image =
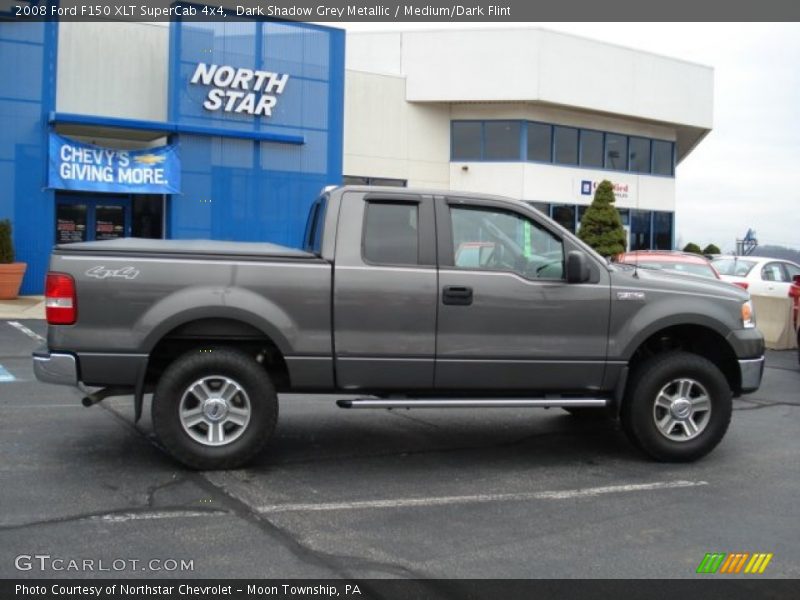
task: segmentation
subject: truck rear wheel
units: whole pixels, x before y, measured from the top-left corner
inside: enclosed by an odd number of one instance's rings
[[[192,468],[205,470],[234,468],[242,465],[263,449],[275,428],[278,412],[277,394],[266,371],[250,355],[232,348],[202,348],[185,354],[174,361],[165,371],[158,382],[152,405],[152,416],[155,432],[161,442],[174,458]]]
[[[630,440],[645,453],[657,460],[665,462],[687,462],[699,459],[715,448],[727,431],[732,413],[732,392],[725,377],[713,363],[700,356],[684,352],[670,352],[649,358],[635,370],[627,391],[621,413],[622,426]]]

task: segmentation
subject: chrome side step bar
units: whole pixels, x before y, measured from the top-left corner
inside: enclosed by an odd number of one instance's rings
[[[486,408],[555,407],[607,407],[609,400],[602,398],[576,398],[546,397],[544,398],[465,398],[461,399],[453,398],[374,398],[340,399],[335,402],[341,408],[382,408],[386,409],[403,408]]]

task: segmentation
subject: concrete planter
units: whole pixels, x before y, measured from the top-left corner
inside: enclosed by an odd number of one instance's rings
[[[8,264],[0,264],[0,300],[11,299],[17,298],[24,274],[27,266],[26,263],[15,262]]]

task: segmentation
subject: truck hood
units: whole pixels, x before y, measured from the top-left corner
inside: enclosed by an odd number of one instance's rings
[[[676,294],[698,294],[743,302],[749,300],[749,293],[741,288],[725,281],[675,273],[669,271],[649,269],[640,267],[638,269],[627,265],[611,265],[611,275],[612,287],[623,289],[627,288],[668,292]]]

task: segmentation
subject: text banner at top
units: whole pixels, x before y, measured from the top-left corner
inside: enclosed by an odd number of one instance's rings
[[[110,21],[220,21],[248,19],[309,21],[330,23],[359,21],[364,22],[468,22],[635,21],[701,22],[720,21],[800,21],[800,3],[796,0],[651,0],[557,0],[480,0],[464,3],[436,0],[363,0],[359,2],[344,0],[224,0],[207,4],[169,0],[149,0],[142,2],[131,0],[0,0],[0,18],[17,20]]]

